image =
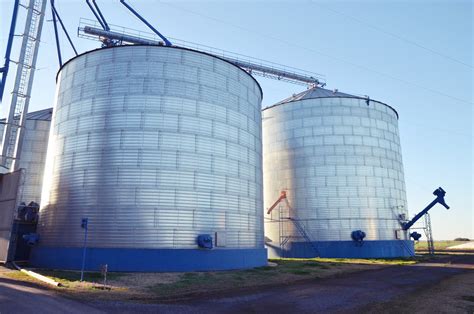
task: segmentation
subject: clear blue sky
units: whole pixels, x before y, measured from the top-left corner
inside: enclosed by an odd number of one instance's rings
[[[435,239],[451,239],[459,236],[474,238],[473,193],[473,7],[472,1],[301,1],[165,1],[127,0],[163,33],[168,36],[199,43],[324,74],[329,88],[336,88],[344,92],[369,96],[395,107],[398,111],[410,216],[418,212],[433,199],[432,190],[441,185],[447,192],[446,200],[452,209],[447,211],[439,205],[431,211]],[[32,97],[30,111],[51,107],[53,103],[57,60],[51,22],[46,22]],[[57,6],[78,48],[82,52],[99,46],[97,42],[76,38],[76,31],[80,17],[93,18],[83,0],[56,0]],[[97,0],[110,23],[143,30],[147,29],[121,6],[118,0]],[[258,78],[264,90],[263,106],[270,105],[300,90],[304,87]],[[13,0],[0,0],[1,47],[0,52],[4,53]],[[2,106],[2,115],[5,117],[10,98],[12,70]],[[64,38],[62,44],[66,60],[73,55]],[[47,20],[52,19],[48,5]],[[16,33],[21,33],[21,19]]]

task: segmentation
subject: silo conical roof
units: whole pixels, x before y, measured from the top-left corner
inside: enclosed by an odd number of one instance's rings
[[[340,92],[336,89],[337,90],[330,90],[319,87],[313,87],[297,94],[293,94],[292,96],[281,101],[275,105],[278,105],[295,101],[307,99],[323,98],[334,97],[354,97],[361,98],[357,96]]]
[[[367,105],[369,105],[369,102],[373,102],[381,104],[389,108],[394,111],[398,120],[398,112],[392,107],[384,103],[377,100],[372,99],[367,96],[354,95],[340,92],[336,89],[332,90],[326,89],[319,87],[314,87],[293,95],[292,96],[280,101],[273,105],[267,107],[262,110],[264,110],[280,105],[302,100],[324,98],[351,98],[362,99],[366,101]]]

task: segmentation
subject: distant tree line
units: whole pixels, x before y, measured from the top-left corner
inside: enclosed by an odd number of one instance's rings
[[[461,238],[455,238],[454,241],[469,241],[471,240],[467,238],[463,238],[459,237]]]

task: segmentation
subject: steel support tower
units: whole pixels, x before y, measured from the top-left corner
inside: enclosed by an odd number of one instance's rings
[[[434,242],[432,234],[431,219],[429,214],[427,212],[425,215],[425,234],[427,238],[427,241],[428,251],[430,255],[434,255],[435,251],[434,246]]]
[[[26,117],[30,100],[41,36],[47,0],[29,0],[28,6],[19,5],[26,9],[27,13],[24,31],[22,35],[22,42],[17,67],[16,75],[9,111],[4,130],[0,160],[2,166],[10,168],[13,171],[19,168],[19,161]]]

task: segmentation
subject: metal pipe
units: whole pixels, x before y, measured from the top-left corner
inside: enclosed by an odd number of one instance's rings
[[[10,58],[16,25],[17,15],[18,17],[19,0],[15,0],[14,5],[11,22],[9,34],[6,51],[5,56],[5,63],[3,68],[1,68],[2,78],[0,82],[0,104],[2,101],[3,95],[6,82],[6,80],[9,68]]]
[[[289,72],[281,69],[277,69],[273,67],[266,66],[251,62],[238,60],[238,59],[222,56],[218,56],[218,57],[230,62],[241,68],[250,72],[255,72],[278,77],[282,79],[286,79],[301,82],[308,84],[315,85],[315,86],[320,84],[319,80],[311,76],[307,76],[296,73]],[[89,26],[86,26],[81,29],[84,33],[122,41],[135,44],[154,45],[159,45],[163,43],[158,41],[145,39],[139,37],[116,32],[103,30]]]
[[[146,25],[156,34],[164,41],[167,46],[172,46],[172,43],[164,36],[149,23],[136,11],[129,5],[124,1],[126,0],[120,0],[121,3],[129,10]]]
[[[76,49],[63,23],[61,18],[56,9],[54,5],[54,0],[51,0],[51,5],[53,12],[53,21],[55,20],[54,17],[55,14],[70,44],[76,55],[77,56],[78,54]]]
[[[59,65],[59,67],[62,67],[62,59],[60,47],[58,29],[57,30],[56,12],[54,4],[54,0],[50,0],[51,11],[52,13],[53,25],[55,36],[56,45],[58,57]]]
[[[403,230],[407,230],[414,224],[424,215],[434,206],[438,203],[442,205],[447,209],[449,209],[449,207],[445,202],[444,197],[446,193],[440,186],[439,188],[434,191],[433,194],[437,196],[435,200],[434,200],[424,209],[416,215],[413,219],[408,222],[403,224],[402,226]]]
[[[281,191],[279,198],[273,203],[267,211],[267,214],[270,214],[275,207],[284,199],[286,200],[286,191]]]
[[[92,0],[92,2],[97,11],[97,12],[102,20],[103,25],[105,26],[105,30],[109,31],[110,29],[110,28],[103,15],[98,6],[96,2],[96,0]]]
[[[252,71],[259,71],[285,78],[291,79],[311,84],[316,84],[317,86],[320,82],[316,78],[312,77],[304,76],[278,69],[274,69],[270,67],[263,66],[253,63],[245,61],[239,61],[241,60],[226,57],[222,57],[229,61],[242,68],[248,69]]]
[[[62,286],[61,285],[60,283],[55,281],[52,279],[42,275],[26,269],[24,269],[20,267],[14,262],[12,262],[12,264],[17,270],[26,274],[34,278],[44,282],[51,285],[58,287]]]
[[[107,31],[95,28],[89,26],[85,26],[82,30],[86,33],[88,34],[95,35],[107,38],[136,44],[153,45],[163,45],[163,43],[158,41],[144,39],[116,32],[111,31]]]
[[[86,0],[86,2],[92,12],[96,18],[97,20],[104,30],[108,30],[107,29],[96,12],[93,7],[90,3],[89,0]]]

